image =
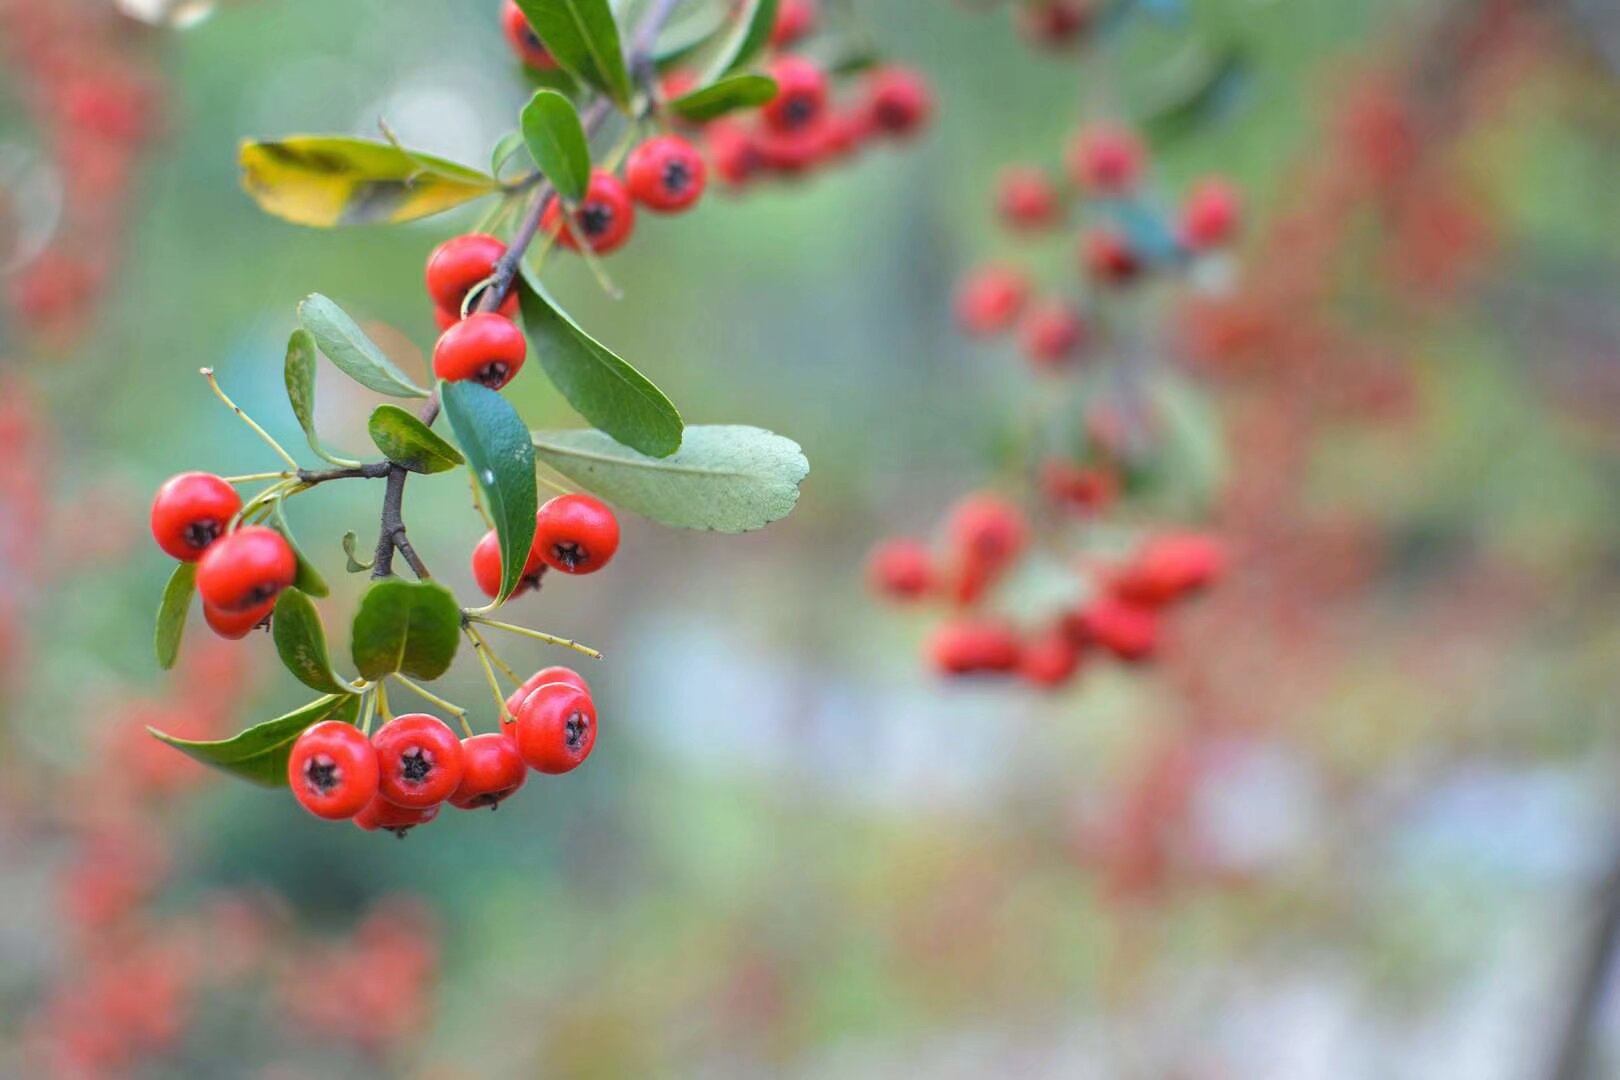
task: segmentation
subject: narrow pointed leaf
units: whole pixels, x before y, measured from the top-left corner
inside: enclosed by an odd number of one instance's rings
[[[157,617],[155,635],[155,649],[159,666],[164,670],[170,670],[176,662],[191,601],[195,588],[196,562],[181,562],[176,567],[166,584]]]
[[[776,96],[778,88],[774,80],[766,76],[753,74],[741,74],[727,77],[711,85],[682,96],[669,103],[670,110],[687,120],[700,123],[714,119],[736,110],[756,107],[770,101]]]
[[[291,408],[305,434],[311,450],[323,459],[338,465],[353,465],[352,461],[333,455],[321,443],[314,424],[315,369],[318,356],[318,348],[315,339],[309,331],[300,327],[292,332],[289,339],[284,366],[284,381]]]
[[[758,529],[789,514],[798,499],[799,487],[810,467],[797,443],[762,429],[742,426],[691,426],[678,452],[663,458],[651,458],[624,447],[597,430],[543,431],[532,433],[537,457],[579,486],[624,509],[674,527],[736,533]]]
[[[321,227],[404,222],[435,214],[499,190],[493,177],[456,163],[380,141],[342,136],[293,136],[279,140],[243,143],[239,153],[244,189],[265,212],[298,224]]]
[[[317,722],[330,719],[352,724],[357,721],[360,699],[359,695],[343,694],[323,697],[290,713],[247,729],[231,739],[218,741],[195,741],[178,738],[152,728],[147,729],[157,738],[200,762],[254,783],[269,787],[285,786],[287,766],[293,744],[302,732]]]
[[[726,35],[700,81],[705,84],[714,82],[721,77],[744,66],[763,50],[775,25],[779,0],[744,0],[739,9],[731,31]]]
[[[537,91],[522,111],[520,121],[523,138],[537,166],[570,205],[584,197],[590,179],[591,157],[587,137],[573,103],[555,90],[543,89]]]
[[[517,0],[518,5],[548,50],[562,68],[580,80],[599,89],[623,109],[629,106],[632,95],[631,82],[623,53],[619,30],[609,0]]]
[[[304,553],[293,534],[284,512],[284,500],[278,497],[273,504],[274,526],[286,540],[295,554],[297,565],[294,587],[311,596],[324,598],[330,595],[329,586]]]
[[[368,430],[375,445],[391,461],[412,471],[429,474],[447,471],[463,464],[465,460],[457,450],[410,412],[392,404],[382,404],[374,410],[368,422]]]
[[[532,342],[534,356],[570,405],[589,423],[625,445],[653,457],[665,457],[680,448],[684,425],[680,414],[661,390],[631,365],[589,335],[564,312],[526,269],[518,284],[525,326]]]
[[[301,325],[310,332],[319,348],[339,369],[360,384],[380,393],[398,397],[427,397],[429,392],[411,381],[382,351],[344,310],[324,295],[312,294],[299,305],[298,314]]]
[[[373,584],[367,591],[354,618],[351,649],[357,670],[364,678],[374,680],[396,672],[428,680],[439,678],[450,666],[460,640],[461,610],[450,590],[434,582],[410,582],[400,579],[384,579]]]
[[[534,463],[534,449],[525,425],[502,395],[472,381],[441,383],[442,405],[498,535],[503,571],[500,599],[504,600],[520,582],[532,544],[538,500]]]
[[[307,595],[295,588],[285,589],[276,603],[272,625],[273,639],[282,662],[295,677],[312,689],[325,693],[353,693],[352,689],[337,676],[332,667],[325,632],[316,608]]]

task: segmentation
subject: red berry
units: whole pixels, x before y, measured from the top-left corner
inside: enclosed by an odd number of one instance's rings
[[[1225,550],[1216,539],[1199,534],[1166,534],[1149,540],[1110,582],[1111,592],[1122,601],[1140,606],[1155,607],[1181,598],[1205,587],[1218,578],[1225,569]]]
[[[296,556],[287,541],[278,532],[263,526],[246,526],[226,535],[208,547],[198,565],[196,587],[204,602],[225,612],[238,613],[262,607],[294,582],[297,569]]]
[[[822,143],[821,156],[827,159],[837,159],[845,157],[854,152],[872,133],[870,119],[864,111],[849,109],[829,110],[819,132]]]
[[[447,381],[473,380],[493,390],[500,390],[518,373],[526,358],[526,341],[523,333],[512,320],[498,314],[481,312],[472,314],[444,331],[434,348],[433,363],[435,375]]]
[[[777,94],[761,107],[761,116],[766,127],[779,132],[790,132],[809,127],[820,119],[827,103],[828,81],[825,72],[810,60],[797,56],[778,56],[769,63],[766,73],[777,83]]]
[[[592,496],[581,494],[570,494],[553,498],[543,505],[537,513],[531,559],[537,555],[546,565],[569,574],[589,574],[600,570],[611,561],[619,545],[620,531],[616,517],[608,506]]]
[[[1075,181],[1084,190],[1095,195],[1116,197],[1129,194],[1139,182],[1144,166],[1145,154],[1140,141],[1134,133],[1120,126],[1108,123],[1096,123],[1081,131],[1070,146],[1067,164]]]
[[[484,535],[474,549],[471,562],[473,574],[479,589],[492,599],[498,595],[502,579],[502,568],[498,534],[492,529]],[[530,589],[539,587],[541,576],[546,568],[543,560],[532,550],[526,561],[524,575],[510,597],[517,597]]]
[[[1194,251],[1206,250],[1228,242],[1238,229],[1241,217],[1241,200],[1234,187],[1222,179],[1212,178],[1200,182],[1189,193],[1181,210],[1179,226],[1179,239],[1185,247]]]
[[[1043,462],[1041,469],[1041,486],[1046,497],[1054,502],[1066,504],[1082,510],[1095,511],[1104,509],[1112,503],[1117,495],[1118,483],[1113,473],[1106,468],[1081,466],[1055,457]]]
[[[1025,277],[1015,269],[999,265],[991,265],[974,270],[958,288],[955,301],[956,320],[965,332],[977,336],[993,334],[1010,326],[1024,305],[1028,289]]]
[[[435,248],[426,262],[424,275],[427,292],[442,316],[459,320],[468,292],[495,273],[496,263],[506,254],[506,246],[494,236],[480,233],[470,233],[450,238]],[[500,313],[509,317],[515,316],[519,307],[516,291],[509,291],[499,308]]]
[[[813,31],[818,16],[816,0],[781,0],[769,40],[772,46],[779,49],[789,47]]]
[[[1086,270],[1102,284],[1123,285],[1133,282],[1142,270],[1142,263],[1126,238],[1114,227],[1105,225],[1096,228],[1083,238],[1082,257]]]
[[[420,809],[436,805],[449,797],[461,782],[463,772],[462,745],[445,722],[427,714],[405,714],[394,718],[380,728],[372,738],[380,768],[379,791],[383,798],[398,806]]]
[[[634,227],[634,205],[623,183],[611,173],[598,170],[593,173],[584,198],[568,224],[563,223],[563,207],[559,199],[552,198],[542,218],[542,228],[549,234],[555,233],[561,245],[571,250],[578,250],[579,243],[575,235],[576,228],[596,254],[607,254],[619,248],[629,239]]]
[[[824,158],[829,144],[826,131],[828,120],[819,119],[809,124],[790,130],[778,130],[767,127],[754,134],[753,143],[765,167],[782,174],[793,175],[807,172]]]
[[[370,741],[353,725],[339,721],[323,721],[305,730],[295,742],[288,762],[288,780],[294,795],[305,809],[316,816],[332,820],[352,818],[366,807],[377,794],[379,779],[378,757]]]
[[[206,623],[220,636],[232,640],[242,639],[263,623],[272,614],[276,601],[274,597],[260,605],[241,612],[224,611],[204,601],[202,605]]]
[[[592,751],[596,738],[597,719],[593,703],[589,695],[577,687],[564,683],[551,683],[538,688],[525,700],[518,717],[514,738],[519,752],[530,767],[547,774],[565,774],[580,765]]]
[[[1123,661],[1138,662],[1148,659],[1157,648],[1159,629],[1159,616],[1153,609],[1130,604],[1111,596],[1104,596],[1095,600],[1072,620],[1070,630],[1081,641],[1095,642]]]
[[[571,669],[563,666],[552,666],[543,669],[532,675],[504,701],[509,719],[502,721],[504,733],[514,735],[516,719],[525,701],[540,686],[552,683],[562,683],[573,686],[589,695],[590,689],[583,677]]]
[[[875,131],[897,137],[911,136],[927,124],[932,112],[932,93],[926,80],[918,73],[900,66],[889,65],[874,70],[868,77],[865,91],[868,114]]]
[[[936,669],[943,674],[958,675],[1011,671],[1018,666],[1020,649],[1016,634],[1006,625],[998,622],[972,619],[954,619],[941,624],[930,639],[928,649],[931,660]]]
[[[1091,27],[1094,17],[1093,0],[1046,0],[1038,4],[1027,4],[1019,9],[1019,28],[1025,38],[1035,44],[1053,48],[1059,48],[1073,43]]]
[[[173,557],[182,561],[196,561],[210,545],[223,534],[229,521],[241,507],[240,497],[230,485],[216,475],[200,472],[187,472],[172,477],[159,488],[151,508],[150,522],[153,535],[160,548]]]
[[[439,813],[438,804],[419,808],[402,807],[390,802],[379,794],[352,819],[357,826],[366,831],[380,830],[391,832],[402,838],[413,828],[432,821]]]
[[[464,767],[461,782],[447,801],[459,809],[493,808],[516,791],[525,782],[527,775],[525,763],[513,740],[505,734],[487,733],[464,739],[461,744]]]
[[[551,70],[557,67],[556,62],[514,0],[504,0],[501,15],[503,33],[512,49],[523,63],[540,70]]]
[[[1004,169],[999,179],[996,200],[997,210],[1003,222],[1010,228],[1033,231],[1048,228],[1058,217],[1059,205],[1056,190],[1044,171],[1034,166],[1014,166]]]
[[[747,127],[734,120],[719,120],[707,125],[705,132],[705,148],[717,176],[725,183],[735,187],[745,183],[766,165],[755,138]]]
[[[688,209],[698,201],[705,189],[707,169],[702,157],[692,145],[677,135],[662,135],[643,142],[628,157],[625,168],[626,186],[631,196],[649,209],[661,213],[674,213]]]
[[[1060,300],[1046,300],[1032,307],[1025,316],[1020,329],[1020,343],[1027,356],[1039,368],[1056,368],[1071,358],[1084,340],[1085,328],[1083,321],[1068,303]]]
[[[884,542],[873,551],[868,561],[868,577],[873,589],[880,594],[898,600],[910,600],[926,595],[933,587],[935,577],[932,556],[921,542],[910,539],[893,539]]]
[[[994,493],[983,492],[970,495],[958,502],[951,512],[947,525],[948,534],[953,548],[968,561],[991,567],[1004,567],[1022,553],[1029,536],[1024,516],[1017,507]]]
[[[1081,647],[1059,628],[1039,635],[1024,644],[1020,652],[1018,672],[1025,681],[1043,688],[1056,688],[1069,682],[1080,668]]]

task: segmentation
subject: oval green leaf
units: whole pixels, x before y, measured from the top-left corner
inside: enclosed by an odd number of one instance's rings
[[[149,727],[149,732],[157,738],[200,762],[254,783],[269,787],[285,786],[287,766],[293,743],[304,730],[322,720],[332,719],[352,724],[357,721],[360,697],[353,694],[325,696],[295,711],[247,729],[231,739],[220,741],[196,741],[181,739]]]
[[[789,514],[798,500],[799,486],[809,472],[809,463],[796,442],[761,429],[743,426],[691,426],[678,452],[660,460],[635,453],[598,431],[586,430],[534,432],[533,436],[537,457],[572,481],[616,505],[668,526],[736,533],[758,529]]]
[[[195,588],[196,562],[181,562],[176,566],[165,587],[157,617],[154,641],[156,655],[160,668],[170,671],[176,662],[191,601]]]
[[[272,624],[273,639],[282,662],[297,679],[312,689],[325,693],[349,693],[354,692],[333,672],[323,625],[315,606],[306,594],[296,588],[285,589],[276,604]]]
[[[462,612],[450,590],[434,582],[410,582],[400,579],[383,579],[370,586],[354,618],[351,647],[355,667],[364,678],[374,680],[396,672],[432,681],[448,670],[459,644]]]
[[[780,0],[744,0],[731,30],[724,38],[700,82],[708,85],[745,65],[763,50],[775,25]]]
[[[519,583],[532,544],[538,500],[534,465],[535,449],[521,419],[502,395],[472,381],[441,383],[441,401],[498,535],[504,577],[499,599],[504,600]]]
[[[628,109],[632,96],[631,82],[623,54],[619,30],[609,0],[517,0],[518,6],[560,67],[582,81],[590,84],[605,94],[622,109]]]
[[[632,449],[652,457],[665,457],[679,449],[685,424],[676,408],[654,383],[579,327],[546,292],[543,286],[525,269],[518,283],[524,324],[534,346],[533,352],[547,375],[569,403],[587,422]]]
[[[429,392],[415,384],[395,365],[344,310],[324,295],[312,294],[299,304],[298,313],[300,323],[313,337],[321,352],[348,376],[369,389],[396,397],[427,397]]]
[[[293,136],[281,140],[243,143],[239,153],[244,188],[264,212],[298,224],[321,227],[405,222],[438,213],[499,190],[493,177],[450,161],[374,140],[340,136]]]
[[[554,90],[542,89],[536,92],[520,114],[522,136],[537,166],[568,204],[576,203],[585,196],[591,173],[591,157],[587,137],[575,107],[568,98]]]
[[[736,110],[756,107],[772,100],[776,95],[778,88],[774,80],[766,76],[754,74],[740,74],[726,77],[711,85],[685,95],[670,102],[668,108],[684,119],[699,123],[706,122]]]
[[[413,414],[397,406],[385,403],[374,410],[368,422],[368,430],[375,445],[391,461],[415,472],[429,474],[447,471],[463,464],[465,460],[458,451]]]
[[[287,348],[284,369],[284,381],[290,405],[306,437],[311,450],[326,461],[342,466],[353,466],[356,462],[333,455],[323,446],[317,434],[314,420],[315,369],[318,353],[316,341],[309,331],[301,327],[291,333]]]

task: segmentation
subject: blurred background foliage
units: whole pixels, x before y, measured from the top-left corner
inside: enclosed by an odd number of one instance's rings
[[[556,289],[583,324],[657,380],[692,422],[753,422],[798,439],[813,465],[798,511],[765,532],[737,537],[678,534],[633,520],[613,570],[521,602],[531,623],[598,645],[609,660],[590,669],[604,731],[591,767],[532,787],[494,816],[451,815],[402,844],[312,820],[286,797],[216,782],[140,822],[167,850],[168,872],[145,917],[186,923],[210,895],[268,896],[283,949],[313,949],[284,974],[294,989],[388,897],[415,897],[439,944],[425,1010],[359,1050],[335,1049],[293,1010],[233,996],[184,1013],[182,1049],[143,1061],[141,1075],[324,1076],[342,1068],[386,1075],[1028,1075],[1144,1078],[1543,1076],[1591,951],[1592,895],[1615,857],[1617,464],[1620,117],[1612,13],[1595,4],[1201,0],[1179,21],[1135,26],[1105,60],[1032,52],[998,13],[931,0],[858,4],[881,49],[931,75],[938,122],[917,145],[644,226],[611,267],[626,299],[607,300],[579,266],[556,266]],[[176,470],[258,471],[266,454],[206,392],[201,364],[288,446],[301,441],[281,391],[281,351],[299,298],[319,290],[362,318],[410,373],[435,333],[419,279],[425,253],[473,217],[455,214],[391,230],[305,231],[260,215],[237,187],[236,142],[296,132],[372,132],[382,116],[406,143],[480,166],[526,96],[488,2],[251,0],[180,32],[125,31],[161,92],[162,124],[125,189],[109,284],[63,342],[11,321],[0,340],[7,400],[43,428],[22,461],[41,490],[32,561],[0,572],[9,617],[0,828],[0,1073],[34,1076],[42,1001],[80,974],[63,878],[82,856],[71,825],[99,789],[70,781],[137,700],[184,712],[194,698],[153,671],[148,627],[167,569],[142,534],[146,494]],[[1215,520],[1243,537],[1233,583],[1177,636],[1178,661],[1154,672],[1098,670],[1061,695],[936,682],[916,659],[922,624],[875,605],[861,587],[863,553],[882,533],[926,531],[949,499],[995,475],[996,445],[1035,392],[1017,360],[962,340],[950,326],[950,292],[966,267],[1009,252],[987,198],[1005,162],[1056,163],[1077,122],[1111,106],[1144,118],[1204,63],[1239,55],[1243,73],[1226,108],[1153,144],[1157,182],[1171,193],[1214,171],[1242,187],[1254,221],[1238,281],[1324,276],[1320,324],[1355,329],[1366,364],[1399,377],[1392,415],[1297,410],[1335,371],[1305,363],[1335,346],[1302,332],[1264,366],[1191,365],[1222,418],[1234,485],[1285,455],[1287,497],[1224,503]],[[1443,30],[1495,6],[1523,33],[1444,121],[1445,149],[1423,161],[1485,239],[1446,288],[1418,281],[1425,229],[1454,205],[1354,218],[1325,246],[1286,229],[1341,213],[1312,169],[1355,133],[1355,103],[1393,84],[1396,101],[1453,101],[1472,53]],[[414,483],[406,513],[424,559],[469,594],[466,554],[481,531],[461,485]],[[341,533],[370,530],[375,498],[337,485],[301,498],[289,514],[337,588],[326,610],[348,612],[364,580],[341,575]],[[1147,889],[1099,836],[1164,791],[1185,809]],[[363,452],[369,397],[326,370],[317,389],[321,429],[337,449]],[[15,163],[49,143],[18,79],[0,77],[0,149]],[[227,664],[237,725],[297,703],[289,680]],[[533,372],[507,392],[535,426],[575,421]],[[1083,90],[1086,62],[1113,64],[1124,100],[1102,104]],[[1620,1003],[1604,1002],[1596,1026],[1609,1068],[1620,1070]],[[1052,242],[1017,256],[1062,281],[1073,247]],[[465,703],[485,696],[466,656],[444,690]],[[273,646],[255,636],[239,652],[272,669]],[[518,646],[518,667],[567,658]]]

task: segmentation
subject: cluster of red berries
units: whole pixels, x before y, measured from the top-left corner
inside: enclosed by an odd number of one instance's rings
[[[1172,216],[1153,208],[1143,191],[1147,162],[1143,144],[1131,130],[1111,123],[1097,123],[1080,130],[1067,150],[1062,182],[1037,165],[1011,165],[1000,175],[995,198],[997,217],[1008,230],[1026,236],[1048,234],[1069,224],[1072,210],[1079,205],[1099,216],[1080,236],[1077,254],[1082,277],[1101,289],[1118,289],[1135,283],[1155,269],[1184,269],[1195,259],[1230,244],[1241,222],[1241,201],[1233,186],[1214,177],[1196,183]],[[1016,329],[1021,349],[1036,368],[1046,370],[1060,369],[1081,354],[1091,335],[1088,321],[1079,304],[1060,296],[1035,298],[1030,278],[1015,265],[995,262],[972,271],[959,286],[955,304],[957,322],[967,334],[984,337]]]
[[[292,585],[297,575],[297,558],[291,545],[279,532],[266,526],[243,524],[237,518],[244,504],[229,482],[211,473],[189,472],[172,477],[159,488],[150,510],[151,531],[160,549],[178,560],[197,563],[196,586],[208,625],[221,636],[238,640],[267,620],[281,591]]]
[[[388,720],[369,739],[358,727],[339,721],[324,721],[307,728],[294,743],[288,763],[288,781],[296,798],[310,813],[328,820],[352,819],[364,831],[382,829],[402,836],[410,829],[433,820],[444,802],[461,809],[494,808],[525,784],[528,769],[552,775],[567,773],[582,764],[595,747],[598,717],[585,679],[569,668],[549,667],[534,674],[506,700],[501,731],[458,738],[445,722],[428,714],[404,714]]]
[[[915,539],[892,539],[878,546],[869,560],[869,578],[875,591],[900,602],[939,598],[954,607],[954,613],[936,629],[927,648],[934,667],[948,675],[990,674],[1015,675],[1043,688],[1066,685],[1079,670],[1086,650],[1096,647],[1128,663],[1151,658],[1158,645],[1160,616],[1167,607],[1202,590],[1223,573],[1226,559],[1220,543],[1199,533],[1164,534],[1147,539],[1128,557],[1108,563],[1080,562],[1073,569],[1089,588],[1085,599],[1056,619],[1023,632],[1009,620],[990,613],[987,600],[1029,549],[1030,525],[1022,511],[995,493],[976,493],[958,502],[948,517],[942,554]]]
[[[539,587],[544,574],[549,568],[573,575],[591,574],[605,567],[617,551],[620,533],[617,518],[608,506],[590,495],[575,493],[555,497],[541,506],[536,515],[536,529],[521,581],[511,595],[515,597]],[[478,587],[491,598],[498,596],[503,574],[497,533],[492,529],[477,543],[472,556],[472,571]]]

